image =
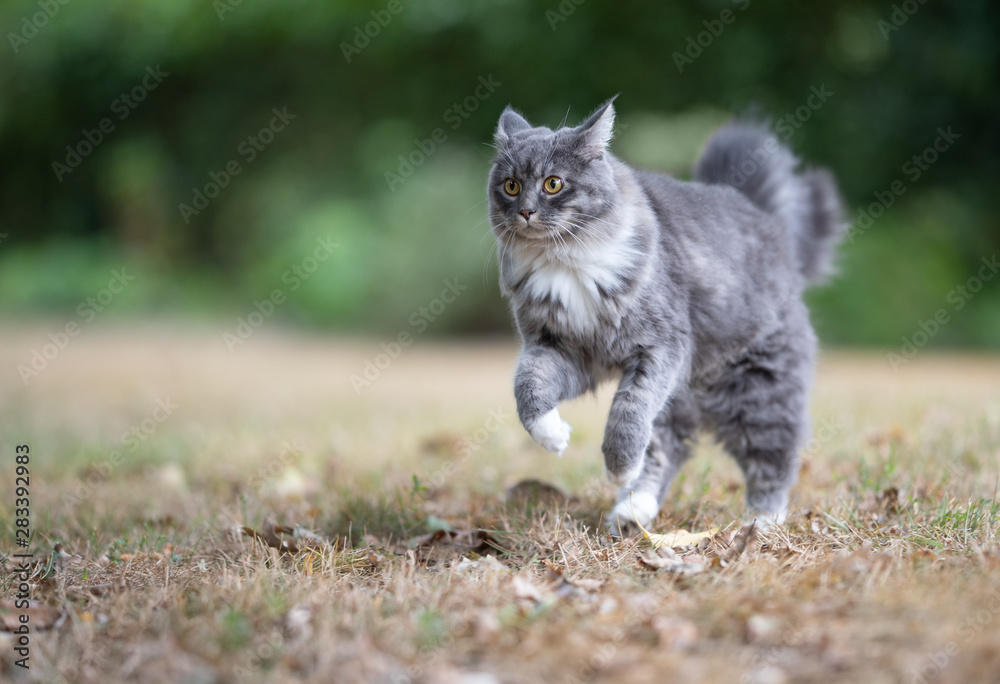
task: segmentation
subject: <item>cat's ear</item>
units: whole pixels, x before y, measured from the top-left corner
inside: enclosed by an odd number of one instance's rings
[[[615,110],[612,104],[618,95],[615,95],[597,109],[584,123],[577,127],[577,151],[586,159],[596,159],[602,156],[613,135],[615,116]]]
[[[528,121],[508,105],[501,115],[495,134],[495,141],[499,144],[507,141],[511,135],[520,131],[530,129],[532,126]]]

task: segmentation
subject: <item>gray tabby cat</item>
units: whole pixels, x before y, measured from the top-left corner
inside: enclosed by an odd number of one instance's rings
[[[658,514],[672,478],[690,454],[690,442],[699,428],[710,429],[745,472],[747,505],[762,523],[781,524],[787,515],[789,490],[798,475],[798,452],[808,435],[807,400],[817,343],[801,296],[804,288],[829,272],[833,249],[844,228],[835,182],[825,170],[798,171],[799,161],[761,125],[736,121],[715,133],[696,166],[694,183],[632,169],[608,152],[615,115],[611,99],[577,128],[534,127],[508,106],[495,133],[496,155],[489,179],[490,223],[499,243],[500,289],[510,301],[523,344],[514,382],[519,419],[537,443],[560,455],[568,445],[571,427],[559,417],[558,404],[595,388],[603,380],[620,375],[602,442],[606,471],[621,490],[608,522],[613,534],[631,534],[633,521],[648,523]]]

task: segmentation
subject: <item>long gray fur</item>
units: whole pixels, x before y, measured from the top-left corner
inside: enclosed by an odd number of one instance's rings
[[[805,286],[828,274],[834,246],[845,228],[833,176],[822,170],[799,171],[799,161],[761,124],[737,121],[715,133],[696,166],[694,183],[632,169],[608,152],[615,114],[611,100],[575,129],[534,127],[508,106],[502,115],[495,135],[496,156],[488,184],[491,226],[498,240],[501,289],[510,302],[523,345],[514,384],[519,419],[537,441],[555,452],[565,448],[569,427],[558,417],[557,404],[593,389],[605,378],[621,376],[608,419],[602,448],[609,477],[622,487],[608,523],[614,533],[624,533],[635,519],[645,524],[656,515],[698,429],[709,429],[739,463],[747,479],[747,506],[765,522],[781,523],[787,513],[789,490],[797,476],[799,450],[808,436],[807,400],[817,344],[801,296]],[[541,189],[549,175],[563,179],[563,189],[551,195]],[[522,189],[515,197],[504,192],[505,179],[515,179]]]

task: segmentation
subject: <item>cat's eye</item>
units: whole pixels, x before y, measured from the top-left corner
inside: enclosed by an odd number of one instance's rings
[[[560,191],[563,186],[563,180],[555,176],[549,176],[543,183],[543,188],[546,193],[550,194],[554,194]]]
[[[520,191],[520,185],[515,179],[509,178],[504,182],[503,187],[505,191],[508,195],[513,196],[517,195]]]

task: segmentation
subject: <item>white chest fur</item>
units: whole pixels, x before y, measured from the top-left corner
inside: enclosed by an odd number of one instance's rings
[[[613,291],[622,284],[622,274],[632,267],[639,256],[629,246],[627,238],[604,245],[575,243],[570,238],[566,244],[555,245],[551,243],[516,248],[511,255],[511,265],[514,271],[514,282],[524,282],[523,295],[535,300],[548,300],[561,304],[561,320],[552,322],[563,324],[578,332],[591,332],[600,322],[601,314],[609,305],[600,293]]]

